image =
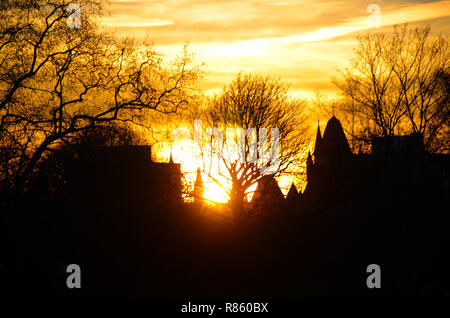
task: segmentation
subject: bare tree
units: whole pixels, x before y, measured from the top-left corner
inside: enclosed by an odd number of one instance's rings
[[[389,136],[401,133],[418,133],[423,134],[425,149],[429,151],[442,151],[445,143],[439,140],[443,131],[448,131],[449,117],[448,81],[449,67],[449,61],[448,38],[440,35],[433,37],[429,27],[409,29],[407,25],[395,26],[392,33],[370,33],[358,37],[358,46],[355,52],[355,56],[351,61],[351,67],[341,72],[341,77],[335,80],[335,84],[339,87],[347,105],[340,109],[345,113],[352,113],[356,115],[361,123],[358,130],[359,138],[368,140],[373,136]]]
[[[30,176],[45,153],[67,138],[84,130],[112,121],[143,123],[149,110],[172,114],[189,103],[189,91],[197,75],[197,69],[190,66],[190,57],[186,49],[175,61],[168,61],[147,43],[126,39],[119,39],[101,30],[96,19],[102,8],[102,1],[81,0],[76,3],[81,7],[82,19],[79,27],[68,28],[67,20],[72,13],[67,0],[33,1],[8,1],[3,1],[0,7],[0,158],[2,166],[2,179],[4,186],[13,187],[17,193],[24,192]]]
[[[288,86],[276,78],[259,76],[250,74],[246,75],[239,74],[235,80],[223,89],[221,93],[213,98],[205,113],[206,123],[226,133],[226,142],[222,145],[206,148],[204,152],[215,152],[209,155],[214,155],[222,151],[220,157],[224,171],[219,164],[219,174],[231,183],[231,189],[225,187],[211,172],[211,166],[204,166],[204,170],[215,182],[224,187],[230,198],[230,205],[235,216],[243,216],[243,203],[250,187],[256,183],[267,173],[277,176],[298,173],[298,169],[294,166],[301,161],[302,150],[306,147],[307,141],[304,109],[306,103],[302,100],[291,98],[288,94]],[[215,136],[207,134],[206,143],[214,143]],[[279,134],[278,142],[276,140],[272,128],[278,128]],[[279,147],[279,153],[277,159],[274,147],[277,143]],[[265,138],[265,134],[269,135],[271,130],[270,141]],[[264,171],[269,165],[273,168],[268,171]],[[238,130],[231,134],[230,128]],[[270,155],[264,159],[265,154]]]

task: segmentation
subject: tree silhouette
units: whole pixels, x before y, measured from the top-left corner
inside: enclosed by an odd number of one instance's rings
[[[210,105],[205,112],[206,122],[212,127],[218,128],[223,132],[227,131],[226,141],[222,146],[204,149],[213,153],[222,152],[222,163],[226,170],[219,173],[231,183],[231,189],[226,189],[230,199],[230,203],[234,216],[240,216],[244,215],[243,203],[250,187],[259,181],[265,174],[264,169],[271,164],[273,169],[269,173],[277,176],[297,173],[294,165],[301,160],[302,151],[306,146],[307,142],[305,124],[306,117],[304,112],[305,101],[289,97],[287,85],[275,78],[249,74],[245,75],[239,74],[234,81],[224,88],[222,92],[211,100]],[[273,134],[264,143],[264,137],[261,129],[267,129],[267,136],[272,128],[279,128],[279,158],[274,161]],[[211,172],[211,166],[204,169],[214,181],[221,184]],[[228,134],[227,128],[239,128],[241,133]],[[214,142],[213,135],[207,138],[207,143]],[[263,154],[269,154],[268,160],[263,160]],[[244,132],[249,133],[246,138]]]
[[[340,109],[349,124],[356,125],[357,129],[346,129],[349,133],[353,131],[353,137],[364,141],[367,145],[373,136],[390,136],[403,133],[421,133],[424,137],[424,145],[426,150],[434,152],[448,150],[448,142],[445,134],[449,126],[449,101],[448,76],[450,69],[448,43],[448,38],[440,35],[434,37],[431,32],[430,27],[411,29],[406,25],[395,26],[392,33],[369,33],[358,37],[358,46],[355,51],[355,55],[351,62],[351,67],[341,72],[341,76],[334,81],[345,98]]]
[[[21,193],[26,189],[27,183],[44,154],[67,138],[86,129],[108,122],[115,121],[142,123],[148,111],[154,110],[166,113],[174,112],[189,102],[188,90],[197,76],[197,69],[189,66],[191,60],[186,50],[174,61],[167,61],[147,43],[126,39],[119,39],[101,29],[96,20],[102,9],[103,1],[77,0],[82,12],[82,22],[79,28],[69,28],[66,21],[71,13],[67,11],[69,0],[31,1],[3,1],[0,10],[0,154],[2,187],[13,188],[15,193]]]

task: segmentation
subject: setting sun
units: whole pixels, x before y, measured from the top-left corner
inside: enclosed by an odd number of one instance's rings
[[[229,199],[225,189],[227,186],[226,179],[220,177],[217,169],[211,168],[210,173],[216,178],[221,181],[221,186],[212,180],[204,171],[203,167],[205,164],[201,158],[196,154],[197,150],[192,141],[184,139],[179,139],[174,141],[171,145],[169,144],[160,145],[154,148],[158,151],[156,155],[158,159],[163,158],[167,160],[172,152],[173,161],[181,164],[181,170],[185,177],[188,188],[192,191],[196,176],[196,171],[198,167],[203,171],[201,175],[203,181],[204,191],[203,195],[207,202],[214,203],[226,203]]]
[[[209,182],[205,184],[204,198],[208,200],[214,202],[221,203],[225,203],[229,200],[228,196],[223,188],[213,182]]]

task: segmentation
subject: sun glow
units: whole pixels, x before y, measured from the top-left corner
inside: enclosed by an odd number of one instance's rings
[[[189,190],[192,191],[195,181],[197,168],[200,168],[202,172],[201,175],[204,188],[204,197],[206,202],[211,204],[218,203],[227,203],[229,199],[226,189],[231,188],[227,179],[220,174],[225,174],[225,171],[219,170],[216,162],[212,161],[204,152],[201,157],[191,140],[181,139],[179,140],[175,140],[172,144],[168,143],[162,143],[156,146],[156,160],[167,161],[172,151],[172,157],[175,163],[180,163],[182,172],[186,181]]]
[[[198,167],[200,169],[204,189],[203,196],[207,204],[223,204],[229,202],[229,191],[231,188],[231,182],[225,164],[215,156],[207,151],[200,152],[198,148],[190,138],[180,136],[172,142],[160,143],[153,146],[156,161],[167,162],[172,154],[173,162],[181,164],[181,168],[186,184],[188,192],[193,192]],[[277,177],[281,191],[286,195],[294,179],[290,176]],[[247,201],[251,201],[254,193],[257,187],[256,183],[247,189]],[[227,158],[233,158],[238,155],[234,152],[224,150],[223,156]],[[193,197],[187,196],[185,201],[191,201]]]
[[[206,182],[205,185],[204,198],[209,201],[211,202],[220,203],[224,203],[228,202],[229,198],[225,190],[220,186],[214,182]]]

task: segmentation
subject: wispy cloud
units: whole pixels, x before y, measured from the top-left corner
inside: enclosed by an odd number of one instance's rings
[[[369,0],[244,0],[240,1],[218,0],[171,0],[111,1],[110,11],[111,16],[105,18],[104,24],[124,34],[135,36],[149,35],[164,52],[173,53],[188,41],[196,56],[207,65],[207,77],[204,86],[215,90],[232,78],[237,71],[249,71],[277,75],[291,82],[293,90],[310,94],[313,89],[333,90],[329,76],[339,67],[343,67],[350,56],[355,34],[368,29],[366,7],[374,2],[380,6],[382,30],[386,29],[391,25],[407,22],[421,24],[431,22],[432,28],[445,32],[450,31],[450,1],[404,0],[387,0],[383,1]]]

